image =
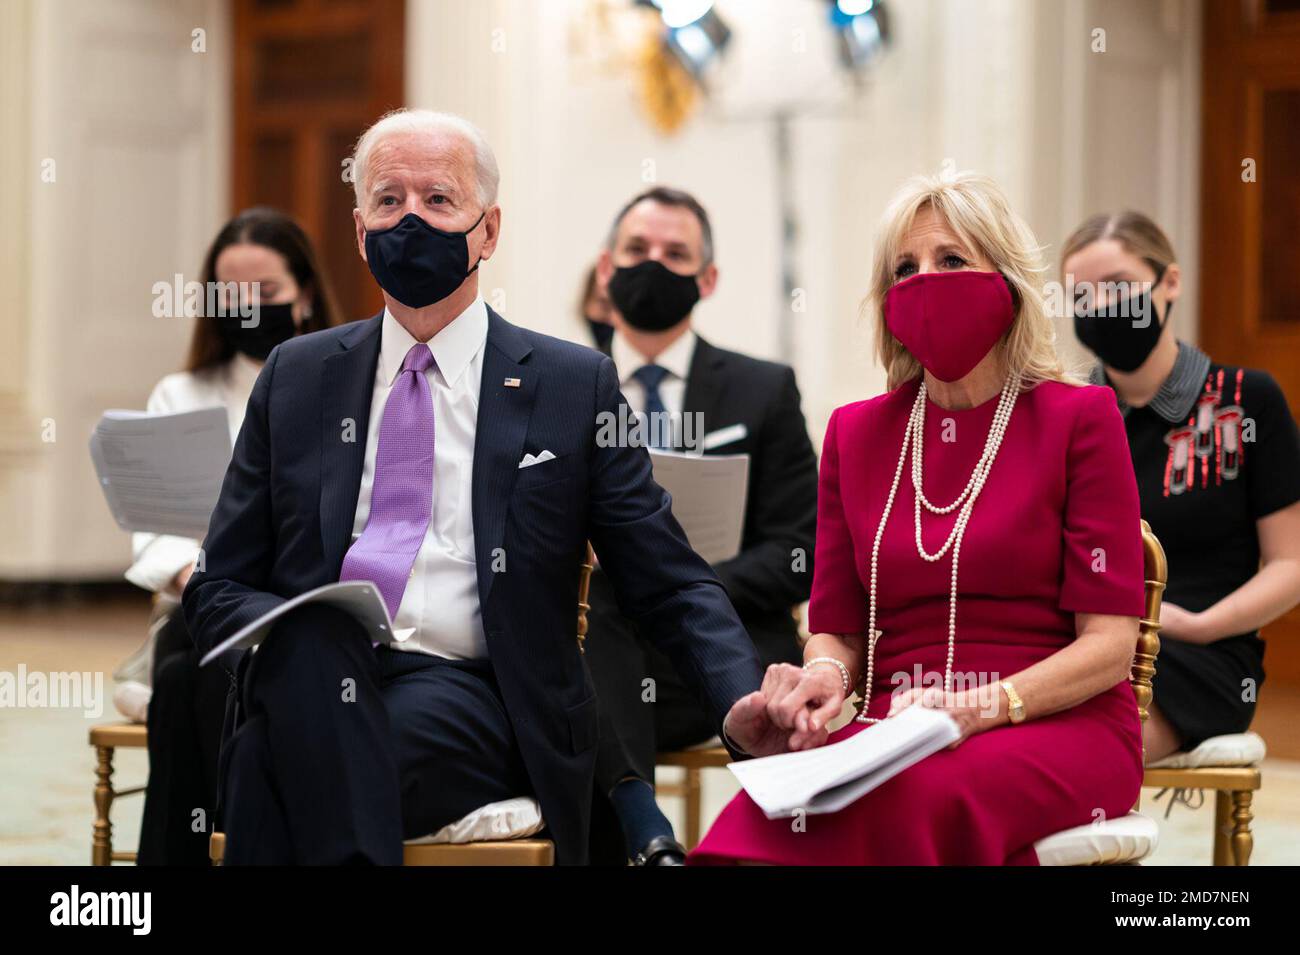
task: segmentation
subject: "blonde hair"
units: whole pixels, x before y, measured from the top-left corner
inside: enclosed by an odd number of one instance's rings
[[[1038,277],[1044,270],[1040,247],[1027,224],[1010,207],[1002,191],[991,179],[967,172],[953,174],[917,176],[907,181],[885,211],[877,238],[871,288],[862,308],[875,322],[877,357],[887,373],[887,387],[891,390],[921,374],[921,365],[886,327],[883,312],[884,298],[894,283],[894,263],[903,240],[920,212],[931,208],[968,248],[985,256],[1011,285],[1017,313],[1003,342],[1008,373],[1019,373],[1024,389],[1046,380],[1079,383],[1066,373],[1055,348],[1056,333],[1038,286]]]
[[[1153,220],[1144,214],[1133,210],[1126,210],[1116,213],[1103,213],[1092,216],[1072,232],[1065,242],[1060,257],[1060,266],[1063,273],[1066,261],[1075,254],[1095,242],[1110,238],[1116,239],[1127,252],[1145,261],[1159,277],[1176,259],[1174,249],[1166,234]]]

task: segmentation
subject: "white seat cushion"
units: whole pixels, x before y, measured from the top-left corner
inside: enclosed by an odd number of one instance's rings
[[[447,825],[431,835],[406,841],[406,844],[460,844],[489,841],[499,841],[526,837],[539,832],[544,826],[539,804],[533,798],[517,797],[486,805]]]
[[[147,710],[152,694],[151,687],[143,683],[135,681],[125,681],[117,684],[114,689],[113,702],[118,712],[132,722],[142,724],[147,721]]]
[[[1041,866],[1075,866],[1123,863],[1140,861],[1155,850],[1158,840],[1158,827],[1155,821],[1139,813],[1130,811],[1125,817],[1082,825],[1052,835],[1038,841],[1034,846]]]
[[[1158,761],[1148,764],[1148,768],[1167,768],[1180,769],[1214,767],[1235,767],[1254,766],[1263,760],[1266,754],[1266,747],[1262,738],[1253,732],[1230,734],[1209,738],[1190,751],[1175,753]]]

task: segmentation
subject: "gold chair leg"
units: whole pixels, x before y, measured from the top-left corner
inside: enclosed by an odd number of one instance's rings
[[[1231,865],[1229,843],[1229,838],[1231,831],[1231,802],[1229,793],[1225,791],[1216,791],[1215,798],[1215,811],[1213,841],[1213,866],[1226,866]]]
[[[1251,831],[1253,794],[1250,790],[1232,791],[1232,828],[1231,843],[1233,864],[1237,866],[1248,866],[1253,849],[1253,836]]]
[[[700,828],[702,809],[701,782],[701,770],[697,768],[687,768],[685,772],[686,847],[688,851],[693,850],[698,844],[700,840]]]
[[[112,784],[114,747],[108,746],[95,746],[97,761],[96,770],[96,783],[94,791],[95,817],[92,840],[92,866],[110,866],[112,861],[112,826],[109,815],[115,795]]]
[[[1253,820],[1252,807],[1253,793],[1248,790],[1234,791],[1217,791],[1216,805],[1213,862],[1214,866],[1248,866],[1253,849],[1253,835],[1250,827]]]

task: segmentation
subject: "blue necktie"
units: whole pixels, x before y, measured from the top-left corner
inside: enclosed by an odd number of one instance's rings
[[[653,448],[662,448],[667,446],[663,439],[668,438],[671,442],[671,428],[659,390],[659,385],[669,373],[667,369],[654,364],[647,364],[638,369],[632,376],[643,386],[645,394],[644,411],[647,417],[648,445]],[[656,427],[651,423],[657,413],[660,426]]]

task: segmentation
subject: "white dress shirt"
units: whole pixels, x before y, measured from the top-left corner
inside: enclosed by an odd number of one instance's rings
[[[434,412],[434,468],[431,519],[393,623],[399,639],[406,630],[411,634],[393,648],[457,659],[479,659],[487,656],[478,591],[472,511],[472,470],[483,358],[488,324],[487,308],[480,297],[427,343],[436,363],[424,372],[430,388]],[[393,384],[411,347],[418,343],[385,308],[366,443],[365,457],[352,534],[353,541],[363,533],[369,514],[379,436],[384,410]]]
[[[693,330],[689,329],[651,362],[631,346],[624,337],[616,333],[612,338],[611,355],[619,375],[622,393],[627,400],[630,410],[639,414],[645,412],[646,393],[643,384],[633,376],[639,369],[651,363],[668,370],[659,387],[660,397],[666,411],[676,419],[682,412],[689,371],[698,338]]]
[[[209,407],[224,407],[227,413],[232,445],[242,424],[248,399],[263,364],[237,352],[234,357],[218,367],[198,372],[183,371],[167,375],[156,385],[147,403],[149,413],[177,413]],[[125,573],[126,580],[173,600],[177,597],[167,589],[179,571],[193,563],[200,549],[199,541],[178,536],[136,533],[132,535],[134,563]]]

